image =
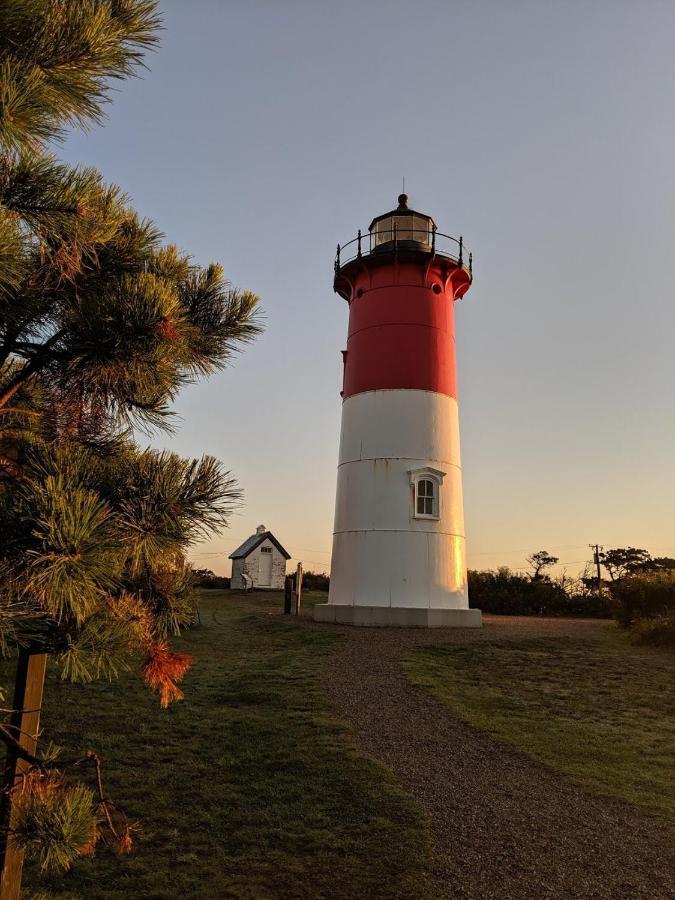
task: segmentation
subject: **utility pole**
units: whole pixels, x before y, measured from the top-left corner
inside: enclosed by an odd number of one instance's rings
[[[603,547],[597,544],[589,544],[589,546],[593,551],[593,560],[596,567],[597,577],[597,586],[598,592],[600,592],[602,583],[601,575],[600,560],[600,553],[603,549]]]
[[[300,613],[302,591],[303,573],[303,567],[301,562],[298,562],[295,578],[296,607],[295,611],[298,616]]]

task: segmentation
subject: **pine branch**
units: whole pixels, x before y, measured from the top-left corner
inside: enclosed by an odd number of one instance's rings
[[[20,388],[26,385],[29,380],[49,362],[52,349],[66,333],[62,330],[57,332],[38,349],[23,366],[13,373],[9,380],[0,386],[0,408],[4,407]]]
[[[95,254],[95,248],[112,240],[129,214],[125,206],[125,199],[117,187],[105,185],[99,173],[91,168],[68,166],[57,162],[53,157],[27,152],[20,154],[0,154],[0,208],[14,230],[14,240],[23,239],[26,250],[32,245],[34,257],[32,283],[42,290],[45,284],[56,283],[65,278],[72,278],[81,268],[83,262],[91,261]],[[18,288],[21,283],[11,271],[4,272],[0,267],[0,283]],[[31,258],[24,253],[20,271],[27,275]],[[50,273],[57,277],[45,278]]]
[[[142,65],[144,52],[155,47],[160,23],[156,3],[149,0],[78,0],[74,3],[51,0],[3,0],[0,6],[0,144],[14,148],[38,147],[47,140],[61,138],[66,125],[87,126],[101,121],[104,106],[109,98],[109,80],[129,77]]]
[[[25,748],[20,743],[10,730],[10,728],[0,723],[0,741],[17,757],[33,766],[39,767],[43,767],[43,761]]]

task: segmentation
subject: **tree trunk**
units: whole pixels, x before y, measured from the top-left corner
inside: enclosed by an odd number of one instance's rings
[[[19,654],[16,676],[12,718],[9,728],[21,747],[34,755],[36,750],[47,658],[46,654],[33,652],[23,648]],[[3,791],[0,803],[0,900],[19,900],[24,851],[16,847],[10,834],[16,818],[14,793],[11,789],[20,782],[22,773],[30,767],[26,761],[18,757],[17,752],[8,747],[3,780]]]

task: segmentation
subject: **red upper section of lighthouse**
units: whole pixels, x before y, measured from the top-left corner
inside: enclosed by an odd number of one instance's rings
[[[369,235],[360,241],[361,253],[345,262],[336,261],[335,290],[349,301],[350,309],[347,349],[344,355],[344,398],[366,391],[392,389],[414,389],[432,391],[456,397],[456,373],[454,327],[454,302],[467,291],[471,283],[471,269],[464,265],[462,242],[457,240],[458,256],[436,250],[437,234],[431,218],[409,211],[403,202],[398,210],[374,220]],[[377,244],[373,239],[373,228],[381,227]],[[363,241],[369,242],[368,252],[364,252]],[[387,231],[383,236],[382,221]]]

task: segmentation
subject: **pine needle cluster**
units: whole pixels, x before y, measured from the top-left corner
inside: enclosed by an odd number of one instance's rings
[[[0,5],[0,63],[2,74],[0,137],[3,145],[19,149],[39,147],[42,142],[62,135],[68,125],[84,126],[101,121],[104,103],[108,100],[110,80],[128,77],[143,61],[143,52],[156,44],[159,24],[155,3],[150,0],[1,0]]]
[[[100,817],[96,810],[94,792],[82,784],[65,784],[60,777],[32,775],[28,778],[17,801],[17,821],[13,832],[15,841],[25,850],[34,852],[43,870],[68,870],[78,857],[91,855],[98,841]]]
[[[36,858],[42,870],[67,871],[77,859],[94,855],[98,845],[102,843],[119,856],[127,855],[133,848],[134,835],[139,829],[139,823],[130,823],[125,814],[104,797],[100,758],[94,753],[90,752],[70,763],[71,774],[58,765],[61,749],[51,746],[46,751],[40,764],[32,768],[21,780],[14,792],[14,822],[12,830],[13,841],[23,850]],[[74,767],[88,767],[94,770],[94,790],[72,776]]]
[[[171,428],[171,403],[181,387],[221,368],[260,331],[256,295],[228,285],[218,264],[199,268],[173,245],[166,245],[154,223],[138,217],[119,188],[107,184],[95,169],[63,165],[48,147],[74,125],[83,127],[100,122],[112,79],[126,78],[143,64],[143,54],[155,45],[159,24],[155,2],[148,0],[0,0],[0,651],[10,653],[21,647],[49,653],[65,678],[86,682],[135,665],[164,706],[183,696],[178,685],[192,661],[170,649],[170,639],[193,621],[194,603],[185,555],[191,542],[223,526],[241,497],[233,477],[214,459],[185,460],[172,453],[140,448],[133,439],[133,429]],[[52,779],[39,778],[24,795],[18,839],[38,854],[43,865],[65,867],[94,846],[95,805],[84,786]]]

